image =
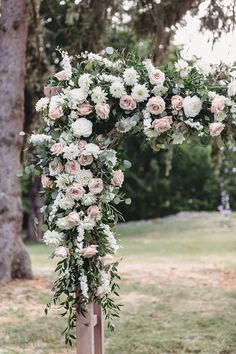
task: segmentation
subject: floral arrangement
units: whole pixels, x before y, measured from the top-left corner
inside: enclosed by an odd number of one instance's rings
[[[71,331],[75,325],[76,311],[86,312],[86,305],[91,302],[98,302],[103,308],[109,327],[113,328],[113,318],[118,316],[120,307],[114,300],[114,295],[118,296],[119,286],[117,282],[119,278],[117,270],[119,259],[117,253],[119,248],[114,228],[121,216],[116,206],[121,202],[131,203],[120,190],[124,180],[124,169],[131,167],[129,161],[122,159],[122,139],[124,135],[142,133],[148,143],[156,149],[167,148],[169,144],[180,144],[196,136],[215,136],[219,143],[232,138],[235,133],[236,117],[236,82],[233,70],[222,65],[216,66],[206,65],[199,61],[190,63],[181,59],[175,64],[168,64],[160,70],[154,66],[150,60],[141,61],[135,53],[125,55],[108,48],[100,54],[84,53],[74,58],[70,58],[67,53],[62,53],[63,58],[61,65],[63,70],[58,72],[49,81],[44,90],[45,96],[36,103],[36,110],[42,114],[44,125],[37,133],[33,133],[28,141],[35,146],[35,166],[40,172],[42,176],[43,195],[47,198],[47,203],[43,208],[45,219],[43,240],[48,245],[53,246],[52,256],[60,259],[56,268],[58,276],[53,288],[54,292],[51,303],[59,303],[65,310],[62,315],[68,315],[68,324],[65,330],[66,340],[69,344],[74,337]]]

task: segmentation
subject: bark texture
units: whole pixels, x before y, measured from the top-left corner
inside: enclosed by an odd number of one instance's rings
[[[24,91],[25,59],[27,31],[27,4],[26,0],[1,0],[1,7],[0,30],[0,107],[0,161],[1,165],[0,172],[0,272],[0,282],[6,282],[14,278],[32,278],[30,259],[21,242],[22,217],[21,186],[20,179],[16,176],[21,167],[20,162],[22,139],[18,133],[23,129],[24,111]]]

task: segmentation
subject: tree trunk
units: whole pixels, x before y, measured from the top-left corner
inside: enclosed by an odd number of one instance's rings
[[[1,58],[0,63],[0,122],[1,126],[0,135],[0,159],[1,163],[0,176],[0,184],[1,188],[0,197],[0,282],[6,282],[14,278],[32,278],[31,266],[29,257],[21,242],[22,218],[21,185],[20,180],[17,176],[17,171],[21,169],[20,159],[22,144],[22,138],[18,133],[23,129],[24,111],[24,86],[27,28],[27,5],[26,0],[1,0],[1,7],[0,30],[0,54]]]

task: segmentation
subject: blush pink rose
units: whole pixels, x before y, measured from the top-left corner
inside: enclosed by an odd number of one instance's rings
[[[218,113],[224,109],[225,107],[225,97],[221,95],[217,95],[213,100],[211,106],[211,112],[214,113]]]
[[[108,119],[110,111],[110,107],[109,104],[105,103],[99,103],[95,105],[95,110],[97,115],[100,119],[104,120]]]
[[[78,145],[79,152],[82,152],[85,148],[87,144],[88,143],[84,140],[80,140],[80,141]]]
[[[136,102],[132,97],[133,96],[128,95],[124,95],[120,98],[120,102],[119,104],[122,109],[127,110],[133,110],[137,107],[137,103]]]
[[[214,122],[209,125],[209,130],[210,134],[212,137],[219,136],[223,130],[225,126],[226,125],[220,122]]]
[[[93,156],[89,154],[87,155],[81,154],[78,159],[78,160],[80,164],[80,165],[85,166],[86,166],[90,165],[93,161]]]
[[[66,193],[69,198],[76,200],[80,200],[83,196],[85,194],[85,190],[81,184],[79,183],[74,183],[69,187],[67,188]]]
[[[53,185],[53,181],[49,180],[51,179],[45,175],[42,175],[41,178],[42,187],[45,188],[51,188]]]
[[[59,81],[61,81],[68,80],[68,76],[65,70],[63,70],[59,72],[54,75],[57,79]]]
[[[86,116],[92,113],[93,112],[93,108],[92,105],[91,105],[87,103],[82,103],[77,106],[77,114],[80,116]]]
[[[154,85],[162,85],[165,80],[165,74],[161,71],[157,69],[155,70],[153,70],[149,75],[149,79],[151,84]]]
[[[150,98],[147,103],[147,110],[152,114],[157,115],[162,113],[165,109],[165,102],[160,96],[157,96]]]
[[[52,161],[49,165],[50,176],[55,176],[59,174],[63,171],[63,166],[60,162],[54,161]]]
[[[91,245],[89,246],[84,248],[80,251],[80,255],[86,258],[88,258],[92,257],[98,253],[97,249],[98,245]]]
[[[116,187],[120,187],[123,184],[124,180],[124,175],[122,171],[120,170],[116,170],[118,171],[112,171],[112,177],[111,184]]]
[[[51,149],[50,149],[52,153],[52,154],[57,156],[61,154],[63,150],[64,146],[62,143],[54,143],[51,147]]]
[[[65,171],[70,174],[74,175],[78,172],[79,168],[80,167],[78,162],[74,160],[75,161],[68,161],[65,166]]]
[[[159,119],[155,119],[152,124],[153,127],[156,132],[160,134],[170,129],[171,129],[172,119],[172,117],[171,116],[167,116]]]
[[[74,211],[72,212],[70,212],[67,216],[66,218],[68,223],[72,226],[72,225],[75,226],[80,224],[80,218],[78,213]]]
[[[89,183],[88,186],[91,193],[95,195],[101,193],[103,189],[103,183],[102,179],[98,178],[92,178]]]
[[[56,107],[58,108],[52,109],[49,113],[49,117],[51,120],[55,120],[61,117],[62,115],[63,117],[63,111],[61,107]]]
[[[91,205],[87,210],[87,215],[93,218],[95,218],[99,216],[100,216],[101,210],[100,212],[100,208],[96,205]]]
[[[102,264],[104,267],[107,266],[108,266],[114,263],[114,258],[113,256],[108,254],[109,255],[106,255],[100,258],[100,260]]]
[[[178,111],[183,107],[183,99],[184,101],[183,97],[182,97],[178,95],[173,95],[175,96],[172,96],[171,100],[171,104],[174,109]]]

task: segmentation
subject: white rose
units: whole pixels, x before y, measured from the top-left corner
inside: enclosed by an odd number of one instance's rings
[[[197,97],[196,95],[192,97],[188,96],[184,98],[183,105],[184,112],[187,118],[188,117],[196,117],[200,112],[202,108],[202,102],[199,97]]]
[[[98,157],[99,153],[100,153],[100,149],[98,145],[93,143],[88,143],[85,147],[84,152],[83,150],[83,155],[93,155],[95,158]]]
[[[85,118],[79,118],[71,125],[73,133],[77,136],[80,137],[89,137],[92,133],[92,122]]]
[[[228,94],[229,96],[233,96],[236,95],[236,80],[233,80],[233,82],[232,80],[230,84],[229,82],[228,89]]]

